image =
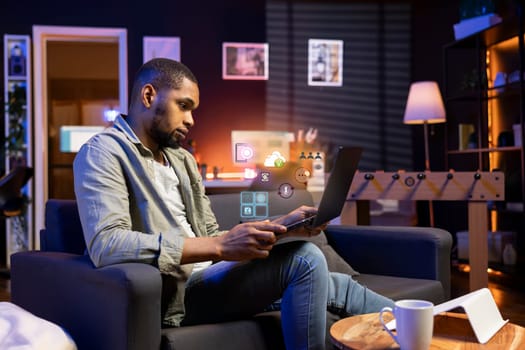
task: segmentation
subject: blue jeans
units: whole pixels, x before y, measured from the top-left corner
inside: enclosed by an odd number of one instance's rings
[[[269,257],[264,259],[241,262],[220,262],[192,275],[186,285],[185,301],[186,313],[182,325],[219,322],[242,319],[272,308],[281,310],[282,329],[287,349],[324,349],[326,330],[326,309],[343,316],[379,311],[384,306],[393,306],[393,301],[377,294],[358,284],[349,275],[328,272],[325,257],[318,247],[312,243],[303,241],[295,241],[274,246]]]

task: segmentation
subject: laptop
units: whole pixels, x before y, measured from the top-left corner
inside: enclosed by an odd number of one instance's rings
[[[289,231],[304,226],[316,227],[326,223],[340,215],[344,206],[348,192],[358,165],[362,152],[362,148],[358,147],[339,147],[331,173],[328,179],[319,205],[317,214],[293,223],[286,226]]]

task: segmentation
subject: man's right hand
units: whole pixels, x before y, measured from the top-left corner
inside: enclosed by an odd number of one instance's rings
[[[281,234],[287,231],[285,226],[267,221],[256,221],[237,225],[228,232],[218,238],[218,254],[221,260],[230,260],[234,261],[247,260],[258,258],[266,258],[273,246],[277,242],[276,234]]]

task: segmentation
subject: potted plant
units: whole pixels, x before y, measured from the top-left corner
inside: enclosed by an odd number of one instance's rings
[[[13,85],[12,89],[8,93],[8,100],[6,104],[6,110],[8,118],[7,132],[5,136],[5,154],[9,160],[9,168],[11,169],[19,165],[26,165],[26,152],[27,146],[25,140],[25,128],[26,102],[26,90],[22,83],[18,83]]]
[[[27,166],[26,122],[27,112],[27,99],[25,82],[18,82],[9,85],[8,98],[5,104],[5,111],[7,116],[6,125],[6,132],[3,137],[4,153],[3,151],[4,159],[8,159],[8,166],[5,174],[12,173],[18,168]],[[10,211],[8,216],[12,217],[11,224],[11,237],[8,241],[12,241],[9,251],[12,253],[28,249],[28,241],[26,221],[26,216],[27,210],[30,200],[26,193],[22,192],[21,197],[13,200],[8,203],[8,208],[3,209]]]

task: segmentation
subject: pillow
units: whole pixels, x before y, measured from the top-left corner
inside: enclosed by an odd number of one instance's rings
[[[68,333],[59,326],[41,318],[10,302],[0,302],[0,348],[5,349],[25,349],[42,350],[46,349],[65,350],[75,350],[78,348]]]
[[[328,241],[324,232],[321,232],[319,235],[304,239],[310,241],[318,246],[325,256],[326,260],[327,260],[328,270],[332,272],[338,272],[347,274],[353,276],[359,275],[359,273],[350,266],[328,243]]]

